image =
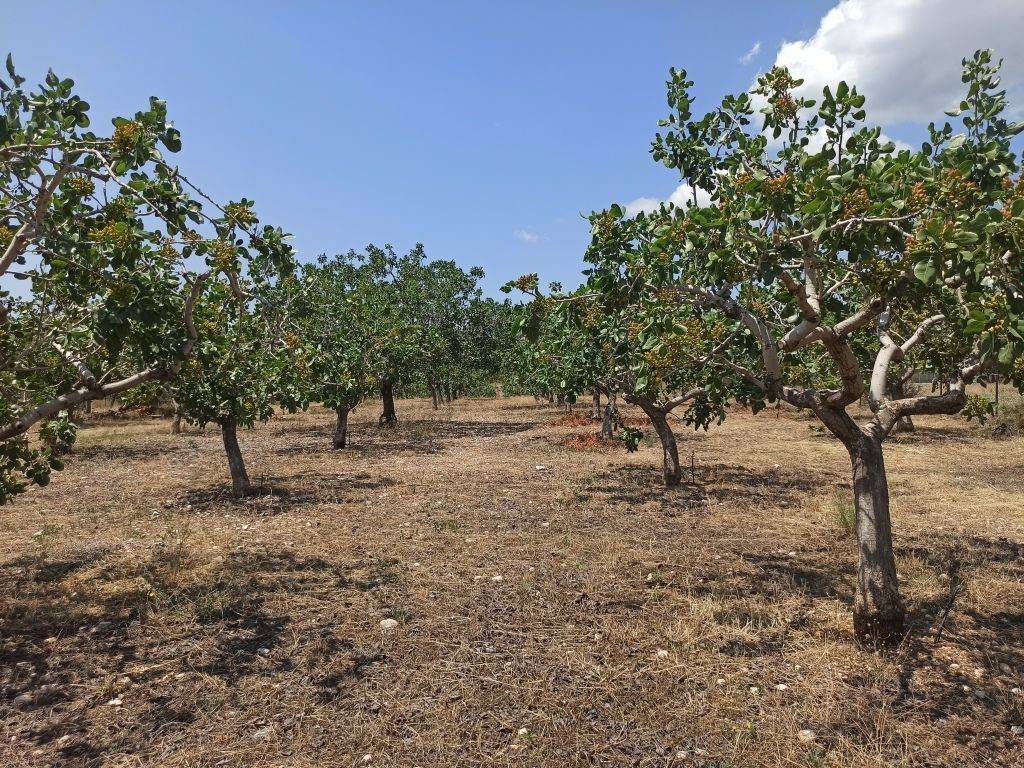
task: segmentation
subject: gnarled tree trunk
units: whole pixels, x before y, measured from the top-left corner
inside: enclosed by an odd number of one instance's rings
[[[384,426],[394,426],[397,422],[397,416],[395,408],[393,386],[390,379],[385,378],[381,380],[380,388],[383,408],[383,412],[379,418],[379,425]]]
[[[627,400],[640,406],[651,421],[661,442],[663,450],[663,476],[666,487],[674,487],[680,484],[682,477],[682,470],[679,458],[677,443],[673,432],[668,422],[666,412],[652,403],[638,398],[627,397]]]
[[[665,485],[669,487],[677,486],[681,483],[682,472],[676,439],[665,414],[655,410],[650,416],[663,448],[663,474]]]
[[[232,483],[232,493],[235,498],[242,498],[251,494],[253,489],[248,476],[237,438],[237,426],[233,421],[227,420],[220,423],[224,447],[228,460]]]
[[[898,641],[902,637],[905,611],[899,592],[892,538],[887,479],[881,443],[877,438],[866,434],[847,445],[852,460],[854,496],[856,511],[856,530],[859,553],[857,584],[854,603],[854,630],[859,640],[874,645],[883,645]]]
[[[332,442],[333,448],[338,449],[344,449],[347,445],[347,439],[348,421],[350,408],[344,406],[336,408],[336,424]]]

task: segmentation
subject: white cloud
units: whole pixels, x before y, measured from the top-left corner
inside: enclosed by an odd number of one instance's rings
[[[761,49],[761,42],[757,41],[748,51],[739,58],[740,63],[747,64],[751,62],[759,53]]]
[[[624,210],[627,217],[632,217],[641,212],[650,213],[657,210],[664,201],[679,207],[685,207],[694,204],[693,187],[684,182],[678,186],[674,192],[665,200],[649,197],[640,197],[626,204]],[[698,187],[696,193],[696,202],[698,206],[707,205],[710,201],[710,194]]]
[[[803,90],[808,96],[819,98],[823,87],[845,80],[866,96],[869,121],[882,124],[939,121],[945,119],[942,112],[957,104],[964,90],[960,78],[961,60],[980,48],[991,48],[1006,61],[1002,72],[1004,84],[1012,91],[1024,85],[1024,56],[1019,43],[1024,24],[1024,0],[843,0],[824,15],[815,34],[808,39],[782,43],[775,61],[806,81]]]
[[[536,243],[540,240],[540,236],[536,232],[526,229],[518,229],[513,232],[513,236],[525,243],[532,244]]]

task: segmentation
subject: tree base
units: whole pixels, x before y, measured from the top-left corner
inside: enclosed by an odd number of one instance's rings
[[[855,637],[860,644],[866,647],[877,648],[891,647],[900,643],[905,635],[905,612],[901,609],[896,609],[889,611],[855,611],[853,624]]]

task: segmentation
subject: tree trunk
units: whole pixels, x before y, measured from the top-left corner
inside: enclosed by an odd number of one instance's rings
[[[911,416],[904,416],[898,420],[893,430],[898,433],[910,433],[915,432],[915,426]]]
[[[384,378],[381,382],[380,386],[383,408],[383,412],[379,419],[379,425],[384,426],[394,426],[397,422],[397,416],[395,408],[393,386],[390,379]]]
[[[438,390],[437,386],[433,384],[428,384],[431,395],[432,401],[432,408],[436,411],[439,407],[439,397]]]
[[[614,408],[611,402],[609,401],[604,408],[602,423],[600,434],[601,437],[609,440],[613,438],[614,418]]]
[[[682,470],[679,459],[677,443],[673,432],[668,422],[666,413],[652,403],[636,398],[626,397],[628,401],[640,406],[651,421],[658,435],[663,447],[663,476],[666,487],[674,487],[680,484],[682,476]]]
[[[237,431],[236,424],[231,420],[220,423],[225,451],[227,455],[232,482],[232,490],[234,498],[242,498],[252,493],[252,488],[237,439]]]
[[[601,391],[599,387],[595,386],[593,390],[593,398],[592,419],[596,421],[601,419]]]
[[[347,433],[350,408],[342,406],[336,409],[337,418],[332,443],[334,449],[343,449],[347,447]]]
[[[855,444],[848,446],[852,461],[857,537],[859,552],[858,577],[854,605],[854,631],[859,640],[877,646],[898,642],[902,636],[905,610],[899,594],[889,511],[889,494],[881,442],[865,434]]]
[[[181,434],[182,428],[182,416],[179,412],[175,412],[172,423],[172,434],[178,435]]]

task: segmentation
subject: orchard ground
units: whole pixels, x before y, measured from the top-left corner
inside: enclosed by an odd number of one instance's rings
[[[881,656],[855,647],[850,629],[856,543],[846,529],[851,509],[848,454],[810,419],[792,412],[737,413],[705,435],[677,426],[687,476],[684,486],[668,492],[660,484],[660,450],[648,436],[637,454],[575,438],[597,427],[530,398],[463,400],[435,412],[425,400],[400,401],[398,428],[377,429],[378,404],[363,405],[353,416],[350,451],[331,450],[332,415],[323,410],[283,417],[240,437],[251,475],[270,494],[237,502],[229,498],[226,463],[217,430],[170,435],[169,420],[95,413],[86,424],[65,470],[0,513],[0,734],[0,764],[7,766],[692,766],[1020,766],[1024,759],[1024,694],[1024,438],[994,439],[988,430],[951,417],[919,418],[917,431],[887,444],[900,579],[912,613],[909,638],[895,651]],[[950,563],[959,564],[965,585],[936,637],[948,600]]]

